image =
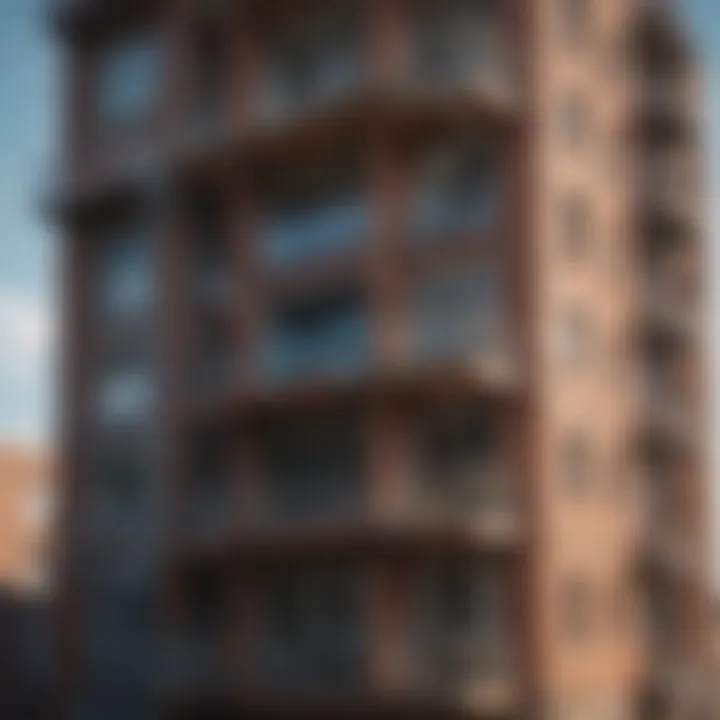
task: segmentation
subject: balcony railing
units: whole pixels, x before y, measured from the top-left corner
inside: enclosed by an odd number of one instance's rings
[[[517,657],[511,642],[493,633],[480,634],[469,632],[460,637],[452,638],[440,636],[426,639],[416,650],[416,657],[412,663],[408,686],[408,691],[435,701],[442,701],[473,711],[492,713],[504,713],[517,708],[520,696],[520,689]]]
[[[682,519],[679,515],[680,510],[677,505],[673,505],[668,498],[650,497],[644,515],[642,547],[646,555],[646,561],[654,567],[681,574],[691,571],[695,560],[692,551],[687,528],[682,527]],[[648,493],[657,493],[661,491],[651,485]]]
[[[652,272],[650,276],[646,281],[643,294],[645,311],[647,320],[692,336],[699,328],[699,306],[685,287],[679,286],[678,280],[668,273]]]
[[[645,422],[649,432],[684,445],[695,446],[699,443],[698,422],[693,418],[690,399],[687,393],[663,376],[652,372],[645,375],[644,390]]]
[[[641,191],[643,207],[646,215],[658,221],[690,231],[698,223],[698,206],[697,201],[686,184],[682,184],[680,179],[671,180],[664,177],[667,173],[650,162]]]
[[[322,205],[309,206],[292,212],[278,213],[267,223],[266,232],[260,240],[265,258],[272,267],[285,267],[294,266],[324,257],[358,250],[364,242],[369,230],[370,222],[370,214],[364,200],[354,197],[343,198],[339,197]]]
[[[462,526],[491,540],[505,540],[517,538],[522,532],[522,510],[516,479],[502,463],[492,461],[459,470],[448,467],[446,472],[440,474],[445,482],[432,482],[427,478],[418,478],[416,491],[408,504],[407,519],[429,525],[451,523],[456,526]]]
[[[697,112],[693,105],[693,97],[687,84],[680,79],[646,76],[640,77],[639,109],[647,119],[659,120],[663,119],[680,125],[695,117]]]
[[[520,84],[516,74],[509,63],[505,61],[501,53],[491,57],[478,53],[458,51],[450,54],[442,63],[421,65],[415,70],[411,71],[399,88],[401,92],[436,94],[443,96],[472,99],[480,99],[494,107],[511,109],[517,107],[520,101]]]

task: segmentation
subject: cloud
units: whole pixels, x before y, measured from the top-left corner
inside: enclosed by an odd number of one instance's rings
[[[52,340],[51,326],[48,312],[38,300],[0,290],[0,368],[26,368],[29,362],[32,366],[44,360],[50,348]]]
[[[0,289],[0,438],[6,440],[42,440],[47,434],[49,427],[50,397],[50,382],[53,335],[50,311],[42,303],[42,299]]]

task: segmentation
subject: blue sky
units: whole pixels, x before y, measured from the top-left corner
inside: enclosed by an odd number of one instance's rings
[[[3,100],[0,116],[0,439],[42,439],[48,435],[50,424],[49,359],[53,330],[53,244],[50,230],[40,216],[39,208],[42,186],[50,179],[53,151],[55,93],[53,48],[41,22],[41,7],[47,0],[0,0],[0,96]],[[720,192],[720,20],[720,3],[716,0],[686,0],[685,9],[692,29],[698,39],[707,74],[709,125],[712,132],[709,169],[712,179],[711,199]],[[720,358],[720,304],[715,300],[713,313],[715,358]],[[711,204],[708,210],[715,234],[720,221],[720,212]],[[720,254],[712,243],[714,277],[720,276]]]
[[[39,191],[52,155],[53,120],[52,109],[54,104],[52,71],[54,66],[50,46],[39,22],[41,0],[0,0],[0,95],[3,99],[0,115],[0,440],[7,437],[33,440],[46,436],[49,423],[49,366],[48,357],[51,329],[49,308],[51,304],[52,248],[49,230],[38,214]]]

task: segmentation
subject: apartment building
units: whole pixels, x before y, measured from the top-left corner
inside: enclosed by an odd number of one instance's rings
[[[50,462],[45,451],[29,446],[0,443],[0,592],[16,593],[35,592],[47,584],[47,556],[52,491]]]
[[[61,224],[67,348],[64,381],[61,687],[68,718],[379,717],[698,718],[708,651],[706,476],[704,471],[703,270],[698,80],[691,46],[670,3],[635,0],[108,0],[53,3],[52,21],[65,57],[63,154],[52,202]]]
[[[49,676],[48,591],[50,584],[48,554],[52,484],[51,462],[45,451],[40,448],[12,443],[0,443],[0,638],[0,717],[40,720],[51,716],[51,705]]]

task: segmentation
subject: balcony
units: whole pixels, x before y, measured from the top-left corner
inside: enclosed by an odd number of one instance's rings
[[[655,328],[666,331],[675,336],[691,340],[698,337],[701,327],[701,312],[696,288],[689,288],[677,278],[677,273],[654,269],[646,281],[642,297],[644,316],[647,322]]]
[[[155,6],[159,4],[156,0],[149,1],[142,0],[43,0],[45,13],[49,27],[58,34],[72,38],[79,37],[84,37],[107,25],[147,11],[149,6]]]
[[[526,529],[523,524],[523,515],[516,485],[509,473],[500,467],[494,468],[488,467],[466,475],[461,482],[451,488],[437,489],[422,488],[415,497],[406,514],[401,512],[395,520],[400,527],[438,528],[462,527],[467,534],[488,547],[512,547],[523,541]]]
[[[648,73],[645,77],[641,76],[639,80],[639,90],[637,114],[639,126],[642,132],[676,138],[686,136],[698,122],[698,110],[695,99],[687,82],[681,78],[668,78],[655,74]]]
[[[455,561],[421,573],[410,588],[411,601],[407,613],[407,638],[402,646],[397,692],[422,700],[432,707],[454,707],[485,716],[502,716],[519,710],[520,690],[519,660],[516,644],[517,628],[512,607],[510,576],[495,566]]]
[[[676,64],[687,64],[693,57],[693,45],[688,33],[679,16],[678,4],[676,0],[641,0],[637,5],[636,13],[637,21],[634,26],[635,34],[635,39],[639,46],[641,52],[651,52]]]
[[[462,710],[464,716],[494,717],[515,716],[522,706],[522,690],[517,666],[510,646],[507,642],[489,641],[470,635],[463,640],[464,648],[449,653],[437,648],[432,649],[433,657],[418,660],[411,677],[411,681],[405,692],[426,707],[443,708]]]
[[[202,536],[176,536],[174,547],[176,561],[181,565],[198,566],[231,560],[254,563],[261,559],[272,564],[307,559],[341,559],[374,556],[402,558],[426,556],[429,551],[434,555],[462,554],[480,558],[499,553],[512,556],[522,551],[524,538],[517,515],[504,514],[496,509],[452,521],[448,515],[438,520],[422,515],[399,513],[374,518],[362,513],[342,518],[320,520],[315,523],[294,526],[278,522],[253,523],[242,518],[224,531]]]
[[[676,515],[681,511],[676,507],[667,507],[661,510],[657,508],[647,510],[645,519],[641,544],[644,565],[650,570],[668,574],[675,577],[686,576],[692,576],[697,566],[697,559],[688,536],[688,531],[681,526],[680,519]]]
[[[164,191],[171,176],[171,169],[167,149],[167,138],[163,138],[151,147],[146,142],[131,148],[123,147],[114,152],[90,153],[90,159],[81,159],[75,167],[68,167],[58,163],[51,163],[41,183],[41,199],[44,210],[53,218],[72,218],[77,212],[117,199],[136,198],[142,201],[156,197]]]
[[[687,394],[672,386],[668,386],[668,382],[665,378],[651,377],[646,380],[644,391],[644,405],[645,429],[650,437],[688,449],[696,449],[701,446],[702,442],[699,423],[692,415],[690,402]]]
[[[466,492],[449,493],[425,492],[409,489],[409,494],[392,508],[371,510],[363,496],[363,478],[357,478],[360,465],[343,474],[335,474],[320,482],[313,476],[304,498],[299,487],[286,491],[287,497],[279,501],[276,491],[262,490],[252,507],[238,508],[233,516],[221,502],[210,503],[209,531],[200,534],[194,527],[180,529],[174,545],[179,563],[200,566],[225,559],[283,561],[311,558],[348,558],[376,555],[410,558],[430,552],[442,554],[459,552],[480,557],[492,555],[513,555],[523,549],[527,531],[516,486],[508,480],[509,474],[487,468],[474,475],[468,471],[463,475]],[[265,477],[260,486],[268,485]]]
[[[185,413],[188,423],[201,425],[228,417],[243,419],[272,418],[293,410],[300,411],[309,408],[339,408],[380,398],[402,400],[442,398],[468,399],[472,398],[516,396],[523,386],[524,376],[519,358],[504,345],[479,348],[466,355],[437,359],[414,356],[398,357],[384,361],[370,359],[361,367],[355,363],[353,372],[320,374],[288,383],[259,383],[253,378],[236,377],[225,386],[198,399],[189,398]]]
[[[212,683],[202,692],[190,685],[176,686],[172,694],[178,708],[214,709],[230,714],[239,712],[320,717],[386,717],[386,713],[406,716],[489,717],[514,716],[520,710],[522,692],[518,658],[511,635],[502,630],[505,606],[488,607],[482,600],[502,602],[503,596],[495,585],[481,589],[476,582],[471,584],[475,589],[467,599],[475,599],[460,618],[447,607],[432,621],[422,610],[415,582],[405,586],[402,595],[407,599],[399,621],[393,673],[371,683],[371,659],[363,645],[361,631],[364,626],[360,588],[356,584],[350,595],[344,594],[345,586],[311,583],[312,592],[306,593],[308,577],[303,575],[303,592],[276,581],[270,585],[280,595],[263,595],[253,632],[259,653],[252,659],[251,679],[239,676],[229,692],[214,692]],[[299,634],[294,630],[297,624],[307,630]]]
[[[646,163],[645,181],[642,185],[641,196],[642,210],[647,226],[655,230],[670,231],[683,235],[693,235],[698,229],[700,220],[697,200],[681,175],[670,178],[666,168],[658,167],[652,160]]]

